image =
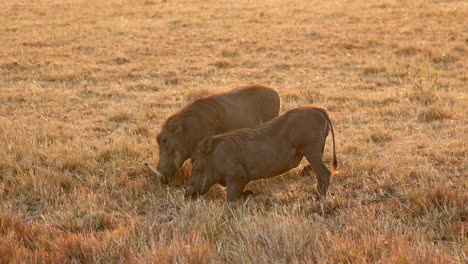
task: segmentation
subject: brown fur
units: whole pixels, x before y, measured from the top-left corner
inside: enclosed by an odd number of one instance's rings
[[[192,179],[186,188],[187,195],[192,197],[206,192],[212,185],[219,183],[227,186],[228,190],[227,200],[234,200],[240,197],[246,184],[250,181],[279,175],[297,166],[305,155],[312,169],[317,175],[318,181],[318,194],[325,197],[331,173],[324,164],[322,159],[325,142],[328,132],[332,129],[333,145],[333,170],[336,170],[337,162],[333,127],[325,109],[317,107],[299,107],[253,129],[248,128],[240,129],[207,138],[200,143],[192,158]]]
[[[208,128],[212,128],[214,131],[222,130],[224,120],[221,117],[224,109],[216,97],[218,95],[213,95],[211,96],[197,99],[167,119],[163,127],[169,130],[173,131],[187,123],[191,123],[196,122],[203,124],[216,124],[216,127],[213,129],[213,125],[208,125]],[[186,141],[191,153],[199,142],[192,137],[187,138],[191,141],[187,142]],[[214,132],[209,131],[210,134]]]
[[[160,153],[160,160],[158,166],[158,171],[171,178],[181,166],[184,161],[189,158],[200,141],[206,137],[227,132],[235,129],[253,127],[270,120],[278,115],[279,111],[279,95],[271,88],[261,85],[250,85],[241,87],[230,91],[226,93],[218,94],[198,99],[194,101],[167,119],[162,128],[161,132],[157,137]]]

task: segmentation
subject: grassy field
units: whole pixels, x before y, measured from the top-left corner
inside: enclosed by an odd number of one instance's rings
[[[466,1],[335,0],[329,1],[225,1],[117,1],[66,0],[20,1],[0,1],[0,263],[466,263],[468,259],[468,98],[468,5]],[[188,177],[189,163],[169,185],[159,185],[143,162],[158,163],[156,135],[165,119],[196,97],[255,83],[266,84],[278,90],[282,101],[281,112],[303,105],[319,105],[328,109],[335,128],[339,172],[332,177],[327,201],[314,201],[315,176],[300,176],[300,167],[282,176],[248,184],[256,195],[240,202],[225,203],[225,189],[215,186],[206,196],[194,201],[184,201],[182,187]],[[326,166],[331,166],[331,141],[329,137],[325,151]]]

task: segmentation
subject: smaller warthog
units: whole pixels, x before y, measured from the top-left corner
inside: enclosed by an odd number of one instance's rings
[[[304,156],[307,158],[313,172],[317,175],[318,183],[318,193],[321,197],[325,197],[329,183],[331,173],[325,165],[322,158],[326,140],[330,128],[331,129],[333,142],[333,171],[336,172],[337,162],[335,151],[335,143],[333,127],[325,109],[317,107],[300,107],[292,110],[272,120],[253,129],[240,129],[207,138],[200,143],[191,159],[192,163],[192,178],[185,188],[186,196],[193,198],[205,193],[215,184],[220,184],[227,187],[227,201],[237,200],[243,193],[244,188],[249,181],[271,177],[282,174],[298,166]]]
[[[227,92],[197,99],[167,119],[163,125],[161,131],[157,136],[157,142],[159,146],[159,162],[156,169],[151,167],[157,174],[162,174],[166,179],[174,176],[185,160],[189,159],[195,149],[202,139],[214,135],[241,128],[253,128],[278,116],[280,105],[280,99],[278,93],[271,88],[261,85],[248,85]]]

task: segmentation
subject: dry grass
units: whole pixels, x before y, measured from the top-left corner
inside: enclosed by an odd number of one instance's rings
[[[468,8],[464,1],[426,1],[406,2],[389,0],[369,1],[190,1],[6,1],[0,0],[0,192],[0,263],[466,263],[468,247],[467,169],[468,115],[468,41],[465,24]],[[282,112],[300,105],[315,104],[328,108],[336,130],[339,171],[332,179],[329,196],[324,203],[313,200],[316,178],[301,176],[296,169],[280,177],[252,183],[247,187],[257,193],[245,201],[229,204],[224,203],[225,190],[217,187],[197,201],[185,201],[180,187],[188,177],[185,170],[168,186],[160,186],[143,165],[145,161],[157,163],[155,135],[168,115],[196,97],[250,83],[263,83],[275,87],[282,96]],[[330,144],[324,157],[330,162]]]

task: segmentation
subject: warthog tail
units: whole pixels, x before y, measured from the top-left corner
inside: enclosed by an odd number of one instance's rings
[[[327,120],[330,126],[331,132],[332,132],[333,150],[333,168],[332,166],[333,173],[336,173],[337,171],[337,160],[335,148],[335,142],[334,131],[331,120],[330,119],[326,110],[321,108],[316,108],[319,110],[323,113]]]

